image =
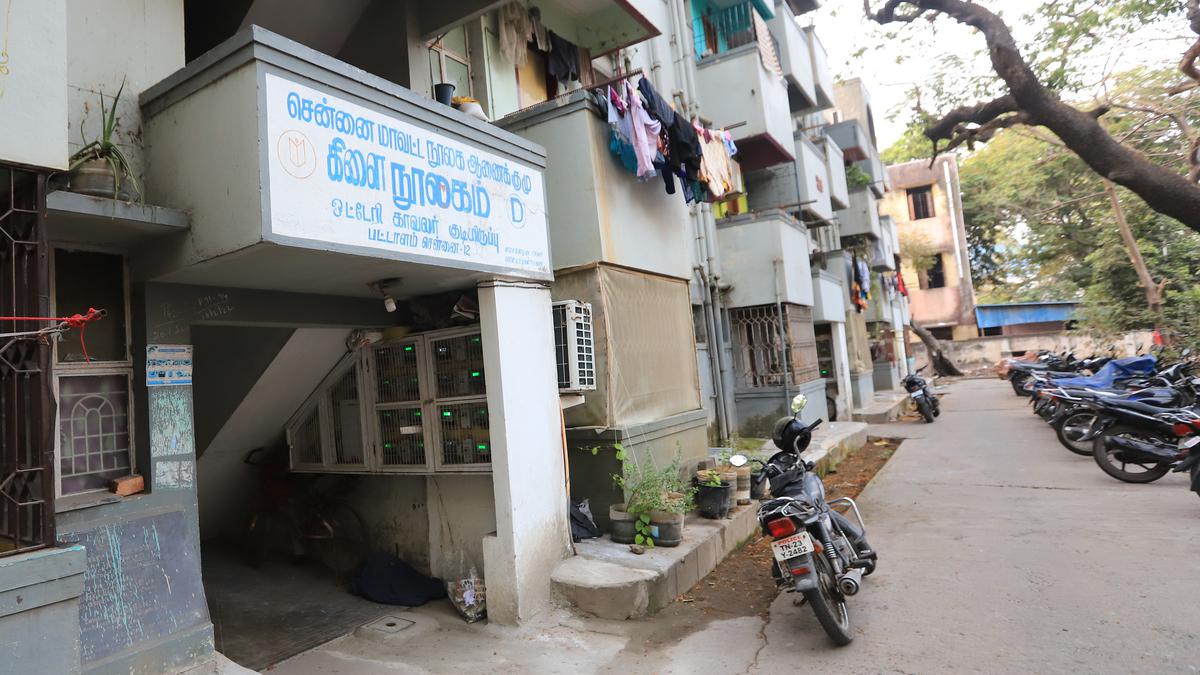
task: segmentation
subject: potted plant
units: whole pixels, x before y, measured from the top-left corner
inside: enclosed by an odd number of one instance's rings
[[[613,542],[630,543],[651,548],[658,546],[676,546],[681,543],[684,524],[684,514],[693,507],[693,492],[680,476],[680,459],[676,458],[669,466],[659,469],[648,463],[642,464],[626,459],[623,463],[623,474],[614,478],[614,482],[628,494],[627,502],[610,508],[613,530]]]
[[[75,192],[96,196],[110,196],[114,199],[124,199],[128,201],[136,197],[141,199],[141,191],[127,156],[116,141],[116,132],[120,122],[117,116],[117,107],[125,85],[124,80],[116,95],[112,99],[110,108],[105,105],[104,94],[100,93],[101,129],[99,137],[89,142],[83,137],[84,146],[71,156],[69,168],[70,189]],[[81,137],[83,132],[81,122]]]
[[[730,482],[723,480],[720,472],[711,469],[697,472],[697,493],[696,500],[700,516],[711,519],[719,519],[727,516],[730,508]]]

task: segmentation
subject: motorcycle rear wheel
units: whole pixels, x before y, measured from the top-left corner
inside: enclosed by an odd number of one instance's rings
[[[853,629],[846,600],[838,589],[831,564],[821,553],[812,555],[817,578],[817,588],[802,592],[822,627],[837,646],[845,646],[853,640]]]
[[[1149,483],[1159,479],[1170,471],[1171,463],[1141,463],[1123,462],[1117,457],[1118,451],[1109,450],[1104,442],[1107,436],[1125,436],[1141,440],[1147,436],[1145,432],[1135,427],[1124,425],[1116,425],[1097,435],[1093,441],[1093,457],[1103,471],[1114,478],[1128,483]],[[1127,466],[1141,467],[1142,471],[1128,471]]]
[[[1010,383],[1014,391],[1017,396],[1026,397],[1030,396],[1030,393],[1024,389],[1024,384],[1030,376],[1026,374],[1018,374],[1020,375],[1015,375],[1010,378]]]
[[[934,417],[932,409],[932,404],[928,401],[927,397],[923,397],[917,400],[917,406],[920,413],[926,423],[931,423],[934,421]]]
[[[1066,416],[1055,425],[1056,434],[1060,444],[1073,453],[1084,456],[1092,456],[1094,452],[1093,440],[1082,438],[1082,434],[1086,434],[1090,429],[1095,419],[1095,414],[1091,412],[1077,412]]]

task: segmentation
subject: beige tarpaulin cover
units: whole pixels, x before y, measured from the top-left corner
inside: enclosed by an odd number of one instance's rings
[[[567,426],[620,427],[654,420],[699,408],[701,404],[691,305],[687,282],[681,279],[656,275],[611,265],[596,264],[557,272],[553,292],[555,300],[575,299],[592,304],[596,349],[597,391],[585,394],[585,404],[566,410]]]
[[[868,334],[864,314],[849,309],[846,323],[848,358],[851,372],[856,374],[873,371],[873,364],[870,351]]]

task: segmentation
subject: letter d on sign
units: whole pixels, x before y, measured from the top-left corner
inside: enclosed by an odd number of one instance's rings
[[[525,208],[521,200],[517,196],[510,197],[510,219],[513,225],[519,228],[524,226],[525,212]]]

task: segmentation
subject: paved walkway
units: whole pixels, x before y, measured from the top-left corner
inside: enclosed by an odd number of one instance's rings
[[[1067,453],[1044,424],[999,380],[970,380],[953,383],[936,424],[902,423],[872,427],[872,433],[909,438],[860,498],[872,541],[881,555],[879,570],[851,604],[858,637],[849,647],[832,648],[808,607],[793,607],[791,595],[780,595],[767,618],[747,617],[698,625],[665,625],[663,620],[620,622],[584,621],[557,614],[514,632],[489,626],[466,631],[449,616],[422,638],[400,645],[349,637],[283,664],[274,673],[460,672],[664,673],[1194,673],[1200,671],[1200,503],[1175,473],[1151,485],[1127,485],[1107,477],[1090,459]]]

